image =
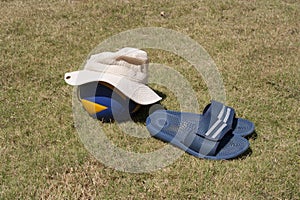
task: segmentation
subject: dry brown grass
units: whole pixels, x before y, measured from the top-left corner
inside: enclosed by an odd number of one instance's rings
[[[168,1],[92,1],[39,1],[35,0],[21,1],[2,1],[0,3],[0,69],[1,73],[0,86],[0,198],[7,199],[25,198],[62,199],[160,199],[164,198],[173,199],[300,199],[299,186],[299,125],[300,75],[299,71],[300,37],[300,5],[298,1],[289,0],[281,1]],[[227,95],[227,103],[235,108],[239,117],[244,117],[256,122],[257,139],[250,139],[252,154],[243,159],[228,161],[210,161],[198,159],[185,154],[173,164],[161,170],[146,174],[132,174],[118,171],[106,167],[89,154],[80,141],[73,124],[71,101],[72,88],[64,83],[63,77],[64,73],[78,68],[92,49],[107,37],[129,29],[153,26],[169,28],[190,36],[205,48],[215,61],[222,75]],[[153,60],[173,66],[192,82],[202,109],[210,98],[205,85],[201,78],[194,75],[192,67],[184,71],[182,67],[185,62],[164,52],[151,51],[150,55]],[[119,145],[129,149],[132,138],[119,141],[121,136],[112,131],[110,137]],[[171,93],[162,104],[169,108],[176,109]],[[164,145],[158,141],[151,139],[157,145]],[[143,142],[136,141],[137,149]],[[162,10],[166,15],[161,16]]]

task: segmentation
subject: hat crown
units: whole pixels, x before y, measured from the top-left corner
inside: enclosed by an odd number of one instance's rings
[[[148,58],[146,52],[135,48],[126,47],[116,52],[104,52],[97,54],[92,55],[85,65],[84,70],[96,71],[102,73],[108,73],[125,77],[134,81],[141,83],[147,83],[148,73]]]

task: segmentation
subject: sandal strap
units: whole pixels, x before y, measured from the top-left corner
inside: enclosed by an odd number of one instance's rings
[[[192,130],[196,130],[193,135],[189,130],[186,134],[180,134],[181,136],[180,141],[186,146],[203,155],[210,156],[214,156],[218,150],[219,145],[224,136],[230,133],[232,129],[232,125],[235,115],[234,109],[216,101],[212,101],[210,105],[207,106],[203,115],[203,116],[199,122],[199,126]],[[228,135],[227,139],[232,136]]]
[[[199,122],[199,126],[198,131],[196,134],[206,139],[214,141],[218,141],[222,139],[226,133],[228,133],[232,128],[233,121],[235,116],[235,112],[233,108],[226,106],[225,105],[221,103],[216,101],[212,101],[209,107],[203,115],[203,117]]]

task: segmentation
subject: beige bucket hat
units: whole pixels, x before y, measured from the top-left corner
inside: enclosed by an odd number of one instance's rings
[[[91,82],[97,81],[101,81],[106,82],[112,85],[123,93],[123,94],[137,103],[143,105],[152,104],[162,99],[151,88],[146,85],[148,80],[148,58],[146,52],[135,48],[125,47],[116,52],[105,52],[93,55],[87,61],[85,65],[83,70],[66,73],[64,78],[67,83],[73,86],[76,86]]]

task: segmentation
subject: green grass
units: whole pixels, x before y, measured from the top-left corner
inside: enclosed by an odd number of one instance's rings
[[[99,1],[88,0],[66,1],[39,1],[35,0],[21,1],[2,1],[0,3],[0,128],[0,199],[28,199],[33,198],[46,199],[87,199],[91,198],[102,199],[160,199],[164,198],[173,199],[300,199],[299,187],[300,173],[299,127],[300,75],[299,67],[300,43],[300,3],[294,0],[276,1],[211,1],[207,0],[199,1],[141,1],[137,0]],[[235,108],[239,117],[247,118],[255,122],[257,138],[250,138],[252,154],[244,158],[230,161],[211,161],[195,158],[186,154],[171,165],[155,172],[140,174],[133,174],[114,170],[97,161],[84,147],[75,129],[72,114],[72,88],[63,81],[64,72],[77,70],[92,49],[105,39],[116,34],[133,28],[154,26],[168,28],[190,36],[207,50],[216,63],[224,81],[227,97],[227,104]],[[200,110],[207,104],[210,98],[205,83],[184,60],[165,52],[150,50],[149,54],[151,61],[172,66],[189,80],[197,94]],[[145,140],[133,138],[120,132],[115,124],[105,124],[110,138],[116,145],[131,151],[145,152],[162,147],[163,143],[152,138]],[[168,97],[161,104],[169,109],[178,109],[178,103],[172,93],[166,89],[156,87]],[[161,11],[165,11],[165,18],[160,15]],[[140,121],[138,126],[145,126]]]

